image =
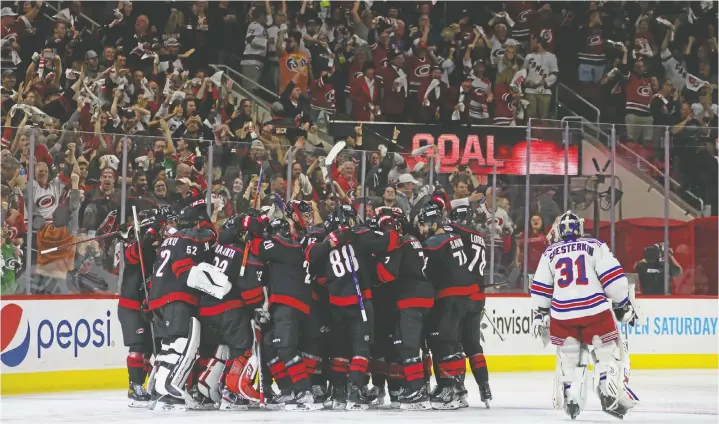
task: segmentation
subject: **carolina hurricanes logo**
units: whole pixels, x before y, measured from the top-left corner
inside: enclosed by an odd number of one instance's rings
[[[429,64],[425,64],[415,68],[414,72],[417,77],[425,77],[429,75],[431,71],[431,67]]]
[[[688,78],[688,83],[691,85],[696,85],[697,81],[698,80],[694,77],[690,75]]]
[[[18,232],[17,228],[13,226],[8,226],[10,227],[7,227],[8,236],[7,238],[12,240],[13,239],[17,238],[18,234]]]
[[[490,54],[494,57],[498,58],[504,56],[505,50],[506,49],[499,49],[495,50]]]
[[[650,86],[640,86],[639,88],[638,86],[637,92],[640,96],[647,97],[651,96],[651,90]]]
[[[363,72],[357,72],[353,74],[353,79],[358,79],[363,76]]]
[[[55,196],[51,194],[47,194],[37,199],[35,203],[39,208],[50,208],[55,205],[57,200]]]
[[[381,58],[380,64],[381,68],[387,68],[388,66],[388,62],[387,58],[383,58],[382,60]]]
[[[594,46],[602,44],[603,41],[601,35],[595,35],[588,37],[587,42],[587,44],[590,46]]]
[[[335,99],[335,90],[333,89],[324,94],[325,99],[327,102],[334,103]]]
[[[533,10],[529,9],[522,12],[518,15],[517,20],[519,22],[526,22],[528,21],[528,17],[530,13]]]
[[[551,43],[553,40],[553,31],[550,29],[542,29],[540,33],[540,37],[544,38],[548,43]]]

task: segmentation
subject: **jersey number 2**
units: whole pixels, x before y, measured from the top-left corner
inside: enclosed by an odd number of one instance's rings
[[[586,275],[585,256],[581,255],[572,262],[571,258],[565,257],[559,259],[555,265],[555,269],[559,271],[561,278],[556,281],[559,287],[563,288],[568,286],[574,282],[578,285],[587,285],[589,282]],[[574,270],[575,266],[577,268],[576,279]]]

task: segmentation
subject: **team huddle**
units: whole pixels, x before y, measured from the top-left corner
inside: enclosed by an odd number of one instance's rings
[[[467,205],[448,211],[446,199],[436,196],[410,222],[399,208],[379,207],[375,216],[363,223],[351,206],[343,205],[334,210],[321,226],[314,225],[312,208],[308,202],[292,200],[286,204],[283,218],[269,219],[265,208],[229,219],[217,234],[209,219],[204,199],[195,199],[178,213],[168,208],[142,213],[135,219],[135,238],[126,240],[125,267],[118,312],[128,353],[129,406],[166,410],[246,410],[253,407],[306,411],[322,409],[364,410],[385,403],[388,394],[392,408],[407,410],[451,410],[468,406],[465,376],[468,361],[482,401],[489,407],[491,397],[486,360],[480,340],[480,323],[484,312],[486,249],[484,237],[472,227],[473,212]],[[554,229],[561,243],[585,243],[594,250],[571,248],[550,258],[551,246],[543,256],[530,289],[537,308],[532,333],[557,345],[559,358],[554,403],[574,418],[583,407],[589,385],[587,364],[595,363],[595,387],[605,411],[620,418],[637,402],[628,385],[628,355],[621,345],[614,318],[629,323],[635,317],[625,276],[607,246],[596,240],[582,238],[581,221],[569,211]],[[432,373],[436,385],[429,387]]]

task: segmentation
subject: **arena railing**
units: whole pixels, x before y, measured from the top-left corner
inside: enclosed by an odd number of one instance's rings
[[[472,205],[484,207],[488,249],[486,263],[488,292],[526,292],[541,251],[548,245],[546,235],[554,218],[565,209],[572,209],[585,219],[585,231],[608,244],[641,293],[680,295],[717,295],[717,217],[693,218],[670,201],[667,175],[672,172],[671,167],[664,167],[663,192],[647,191],[647,185],[631,175],[621,158],[615,126],[608,152],[588,144],[581,127],[564,121],[530,121],[526,127],[437,126],[401,123],[367,122],[362,125],[362,145],[357,145],[356,122],[332,121],[329,130],[335,139],[347,139],[349,148],[339,157],[334,169],[344,190],[333,199],[318,165],[330,145],[310,138],[299,144],[287,138],[267,139],[253,158],[253,144],[184,139],[197,147],[204,166],[190,171],[190,183],[208,187],[206,194],[211,215],[216,211],[217,222],[248,207],[256,195],[245,188],[262,166],[267,195],[259,202],[278,211],[289,197],[313,200],[321,218],[339,202],[351,203],[364,217],[383,204],[392,204],[391,187],[395,188],[395,204],[407,199],[409,217],[424,205],[437,185],[445,189],[453,201],[458,180],[469,180]],[[95,134],[74,133],[69,136],[78,152],[87,149],[90,175],[81,177],[83,202],[62,190],[68,180],[64,175],[58,184],[60,196],[48,192],[60,167],[58,162],[72,162],[67,143],[54,156],[46,185],[43,161],[49,161],[41,144],[52,147],[55,139],[51,130],[27,127],[18,137],[13,154],[20,163],[17,174],[3,173],[3,184],[13,186],[3,199],[4,244],[20,244],[18,257],[7,256],[6,264],[14,259],[22,261],[13,279],[3,272],[3,294],[53,295],[70,293],[117,294],[122,270],[122,255],[113,236],[69,247],[62,246],[113,232],[129,222],[132,203],[143,209],[171,200],[162,195],[177,189],[178,168],[163,160],[163,166],[153,162],[155,141],[166,142],[164,137],[101,134],[115,159],[92,153],[90,146],[101,144]],[[139,193],[133,185],[133,168],[147,166],[149,174],[166,175],[149,182],[150,193]],[[638,263],[656,258],[654,244],[661,253],[655,262],[661,282],[639,281],[638,270],[648,267]],[[73,202],[75,224],[67,226],[67,215],[55,223],[50,209]],[[409,197],[396,191],[407,192],[407,184],[396,184],[407,171],[418,183]],[[664,127],[664,154],[673,159],[671,129]],[[101,186],[105,177],[105,193],[90,190],[94,184]],[[389,163],[392,170],[386,177],[379,169]],[[437,144],[437,149],[416,150],[428,144]],[[400,132],[393,143],[395,126]],[[26,191],[19,188],[25,178]],[[281,174],[288,182],[282,187]],[[13,128],[13,143],[18,130]],[[41,252],[58,247],[55,252]]]

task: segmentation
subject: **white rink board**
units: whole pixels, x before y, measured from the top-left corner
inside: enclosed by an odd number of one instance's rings
[[[123,344],[121,328],[117,316],[117,299],[23,300],[1,301],[4,322],[7,310],[21,308],[19,324],[14,336],[4,335],[12,338],[2,352],[2,374],[55,371],[96,370],[125,368],[127,351]],[[717,299],[639,299],[640,313],[639,326],[628,329],[631,354],[718,354],[719,340],[717,336],[718,304]],[[486,355],[493,357],[527,355],[534,356],[554,356],[553,346],[543,347],[540,341],[530,336],[531,318],[531,302],[529,297],[493,297],[489,296],[486,308],[505,340],[501,342],[489,322],[489,317],[484,316],[482,333]],[[1,324],[4,334],[10,325],[8,321]],[[9,367],[6,362],[16,364]]]
[[[71,300],[24,300],[2,301],[3,320],[8,319],[11,309],[15,312],[21,309],[21,316],[17,330],[9,344],[2,352],[2,374],[54,371],[104,369],[109,368],[125,368],[127,349],[123,344],[122,332],[117,316],[118,299],[73,299]],[[2,322],[3,330],[12,327],[9,322]]]
[[[719,338],[717,334],[717,324],[719,320],[719,302],[715,299],[641,299],[637,300],[640,316],[636,327],[627,327],[631,354],[719,354]],[[482,335],[485,341],[485,353],[492,356],[513,355],[554,355],[556,349],[552,346],[543,347],[541,343],[530,335],[531,325],[531,299],[527,297],[488,297],[486,301],[486,310],[505,341],[501,342],[489,321],[489,317],[485,316],[482,322]],[[624,335],[624,325],[619,329]]]

